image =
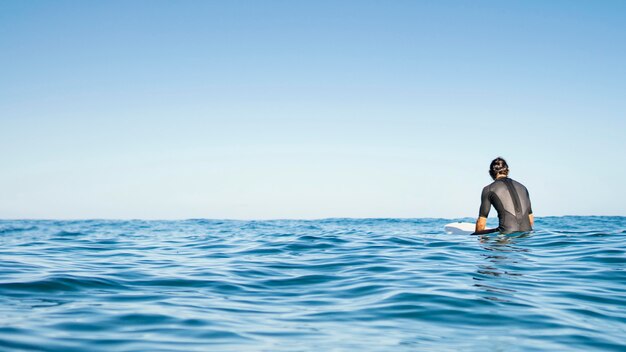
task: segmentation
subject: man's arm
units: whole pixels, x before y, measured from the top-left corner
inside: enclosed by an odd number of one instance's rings
[[[485,230],[486,227],[487,219],[486,217],[479,216],[476,222],[475,232],[477,232]]]
[[[526,195],[528,199],[529,205],[529,221],[532,229],[533,227],[534,229],[534,217],[532,207],[532,203],[531,205],[529,194],[527,188],[526,190]]]
[[[491,201],[489,196],[490,194],[488,187],[485,187],[482,192],[481,197],[481,202],[479,212],[479,216],[476,222],[475,232],[476,232],[485,230],[486,226],[487,218],[490,211],[491,205]]]

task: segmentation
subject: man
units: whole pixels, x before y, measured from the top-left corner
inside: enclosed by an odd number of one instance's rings
[[[528,191],[525,186],[518,182],[508,178],[509,170],[508,165],[504,159],[498,157],[491,162],[489,173],[494,182],[484,188],[482,192],[480,209],[475,229],[477,233],[485,230],[487,219],[492,204],[498,213],[499,225],[497,229],[500,233],[507,233],[531,231],[534,224],[534,218]]]

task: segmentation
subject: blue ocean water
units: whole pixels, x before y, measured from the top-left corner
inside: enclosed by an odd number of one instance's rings
[[[246,221],[193,220],[177,221],[46,221],[40,220],[0,221],[0,350],[75,351],[530,351],[625,351],[626,343],[626,217],[545,217],[536,220],[536,231],[529,234],[481,237],[444,234],[443,225],[456,219],[354,219]]]

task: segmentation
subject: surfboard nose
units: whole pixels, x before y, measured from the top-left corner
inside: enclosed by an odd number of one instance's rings
[[[475,224],[471,223],[466,223],[458,222],[456,223],[451,223],[444,226],[444,231],[448,234],[470,234],[474,233],[475,229]]]

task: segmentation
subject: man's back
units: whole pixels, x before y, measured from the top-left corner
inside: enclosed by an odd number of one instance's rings
[[[533,213],[528,192],[525,186],[518,182],[507,177],[497,179],[492,183],[484,188],[481,196],[480,217],[487,218],[492,204],[497,209],[499,220],[499,232],[506,233],[528,231],[532,231],[529,215]]]

